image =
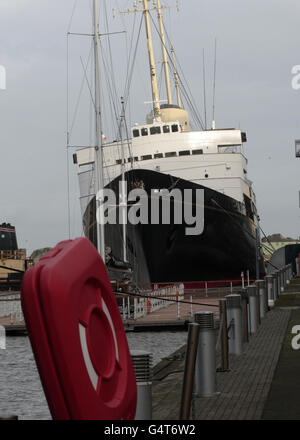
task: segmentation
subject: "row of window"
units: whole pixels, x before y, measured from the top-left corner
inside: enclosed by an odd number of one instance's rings
[[[127,159],[127,162],[131,163],[135,161],[143,160],[147,160],[165,158],[175,157],[177,156],[177,152],[167,152],[165,153],[157,153],[153,155],[151,154],[146,155],[142,155],[139,159],[139,157],[131,157]],[[201,149],[197,149],[195,150],[183,150],[178,152],[178,156],[183,156],[196,155],[203,154],[203,150]],[[122,159],[117,159],[116,161],[117,165],[122,163]]]
[[[137,128],[133,129],[133,137],[145,136],[157,134],[174,132],[178,132],[179,128],[178,124],[172,124],[171,126],[169,125],[157,126],[153,126],[148,129],[147,127],[144,127],[140,129]]]

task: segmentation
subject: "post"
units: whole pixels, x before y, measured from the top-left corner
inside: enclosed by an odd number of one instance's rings
[[[135,420],[152,420],[152,354],[148,352],[140,350],[133,350],[129,353],[131,354],[133,366],[135,371],[137,388],[137,407],[135,416]]]
[[[213,312],[205,311],[201,311],[194,314],[195,322],[199,324],[199,328],[198,345],[195,372],[195,383],[196,395],[199,397],[208,397],[214,395],[216,391],[216,361],[215,342],[214,319]]]
[[[250,325],[250,334],[255,334],[258,329],[258,302],[257,287],[256,285],[252,285],[248,287],[247,286],[247,291],[249,299],[249,305]]]
[[[248,299],[247,290],[245,289],[243,289],[241,293],[241,299],[242,315],[243,335],[243,342],[249,342],[248,319]]]
[[[259,238],[259,224],[256,228],[256,280],[258,280],[260,276],[259,259],[260,261],[259,251],[260,247]]]
[[[230,354],[238,355],[242,354],[243,348],[242,325],[241,295],[238,294],[226,295],[227,314],[227,318],[229,329],[228,334],[229,344],[228,342],[229,350]]]
[[[260,312],[259,318],[261,319],[265,317],[265,293],[266,295],[265,288],[265,281],[263,280],[256,280],[256,284],[258,289],[259,303],[259,314]]]
[[[128,307],[127,314],[129,320],[130,318],[130,298],[128,294],[127,301],[127,309]]]
[[[284,290],[285,288],[284,271],[284,267],[282,267],[280,271],[280,288],[281,286],[280,290],[281,294]]]
[[[277,294],[276,301],[278,297],[279,297],[281,293],[281,276],[280,271],[279,269],[276,273],[277,277]],[[275,301],[275,298],[274,299]]]
[[[123,296],[122,301],[122,309],[123,321],[127,320],[126,319],[126,315],[125,304],[125,300]]]
[[[199,328],[199,324],[195,323],[190,323],[188,327],[188,336],[186,352],[184,372],[182,388],[181,400],[179,420],[189,420],[192,397],[193,393],[193,389],[195,372],[195,365],[197,353],[198,342]]]
[[[222,321],[221,338],[221,371],[228,371],[229,369],[229,364],[228,343],[227,318],[227,317],[226,299],[220,299],[219,302],[219,306],[220,324],[220,326]]]
[[[269,305],[274,305],[274,276],[272,275],[267,275],[265,276],[266,286],[266,310],[268,310]]]
[[[292,263],[290,263],[289,272],[289,276],[290,282],[292,280],[293,276],[293,268]]]
[[[287,284],[289,284],[292,278],[291,273],[291,264],[288,264],[287,267]]]

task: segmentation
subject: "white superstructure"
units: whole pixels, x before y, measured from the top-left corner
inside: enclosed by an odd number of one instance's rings
[[[133,168],[142,168],[167,174],[211,188],[231,197],[240,202],[244,202],[244,195],[251,199],[255,205],[254,195],[251,189],[251,183],[247,177],[247,160],[243,153],[243,146],[244,134],[240,130],[228,129],[182,132],[178,122],[170,123],[157,122],[157,123],[134,126],[132,130],[132,139],[123,143],[125,150],[125,170],[127,171]],[[95,193],[93,179],[94,148],[82,148],[76,152],[82,199],[86,197]],[[121,146],[119,142],[103,144],[104,176],[105,185],[121,174],[121,165],[122,161]],[[82,208],[85,209],[86,203],[82,200]]]

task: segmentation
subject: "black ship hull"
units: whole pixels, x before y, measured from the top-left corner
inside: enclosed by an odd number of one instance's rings
[[[249,271],[250,276],[256,277],[256,227],[254,221],[255,212],[236,200],[214,190],[170,175],[148,170],[131,170],[125,174],[129,192],[132,188],[141,187],[147,192],[149,219],[148,224],[127,225],[127,255],[134,272],[134,278],[136,282],[193,282],[207,280],[215,280],[236,279],[240,278],[242,272]],[[204,189],[204,228],[202,233],[198,235],[186,235],[187,223],[175,224],[173,215],[169,224],[162,224],[161,219],[158,224],[151,224],[151,190],[170,189],[178,189],[183,193],[185,189],[192,189],[193,193],[198,189]],[[105,224],[105,245],[109,247],[115,260],[123,260],[122,224]],[[84,215],[84,228],[86,236],[96,245],[97,241],[96,214],[95,197],[89,204]],[[111,182],[109,186],[117,196],[118,201],[120,176]],[[261,276],[265,273],[262,255],[260,255],[259,271]],[[184,211],[184,200],[181,207]]]
[[[3,251],[15,251],[18,249],[17,242],[15,227],[8,223],[3,223],[1,224],[0,225],[0,250]]]

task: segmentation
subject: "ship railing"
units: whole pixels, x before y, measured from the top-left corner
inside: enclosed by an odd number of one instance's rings
[[[184,287],[183,283],[178,283],[174,284],[166,283],[166,285],[160,287],[156,286],[152,289],[146,287],[145,285],[141,286],[135,286],[134,292],[122,293],[116,293],[116,295],[121,315],[124,321],[131,320],[135,320],[168,306],[176,302],[179,306],[181,300],[184,298]]]
[[[209,296],[211,297],[215,295],[218,296],[225,294],[237,292],[251,284],[255,281],[254,277],[247,276],[247,278],[243,274],[241,278],[217,280],[197,281],[189,282],[191,281],[184,281],[181,283],[173,283],[168,282],[164,283],[140,283],[135,285],[142,291],[154,291],[158,289],[162,289],[174,284],[178,285],[183,284],[184,288],[184,294],[189,295],[194,294],[198,296]]]
[[[7,318],[7,324],[16,324],[24,321],[24,318],[22,310],[21,303],[20,292],[16,293],[17,292],[6,292],[4,293],[0,293],[0,318]]]

